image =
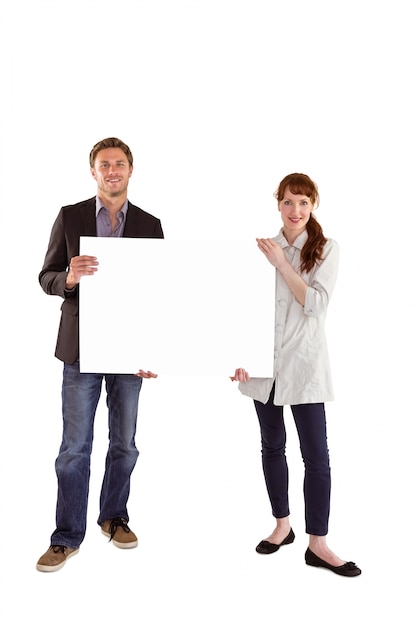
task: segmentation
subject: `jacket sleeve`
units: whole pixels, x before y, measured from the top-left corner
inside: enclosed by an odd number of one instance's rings
[[[49,243],[44,262],[43,267],[39,275],[39,281],[42,288],[48,295],[57,295],[63,298],[71,298],[76,296],[77,288],[70,290],[65,290],[65,284],[68,273],[69,260],[68,255],[68,250],[65,231],[65,220],[63,208],[61,209],[52,228]]]
[[[328,239],[323,252],[323,258],[312,271],[309,277],[309,285],[307,289],[304,307],[304,312],[306,316],[318,317],[322,314],[325,313],[336,283],[338,271],[340,250],[336,241]]]

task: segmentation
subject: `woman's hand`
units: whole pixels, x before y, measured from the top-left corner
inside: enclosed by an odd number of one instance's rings
[[[249,373],[244,369],[242,368],[236,368],[234,376],[229,377],[232,381],[245,382],[249,381],[250,379]]]
[[[259,248],[264,254],[269,261],[275,268],[279,269],[286,263],[286,259],[283,251],[281,247],[276,242],[271,239],[266,239],[260,238],[256,240]]]
[[[283,249],[276,242],[271,239],[256,239],[259,248],[264,254],[269,261],[280,273],[289,288],[298,302],[304,307],[306,298],[306,294],[308,286],[304,279],[300,276],[286,259]]]
[[[134,374],[136,376],[148,379],[151,378],[157,378],[158,375],[150,371],[146,371],[146,373],[144,370],[140,369],[138,373]]]

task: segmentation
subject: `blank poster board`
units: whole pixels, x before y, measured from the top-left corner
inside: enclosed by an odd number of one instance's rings
[[[225,241],[195,240],[191,241],[135,238],[81,237],[79,253],[98,257],[99,269],[94,275],[82,277],[80,286],[80,368],[82,372],[119,373],[136,373],[141,369],[163,375],[230,376],[239,367],[244,367],[252,376],[271,377],[273,365],[275,298],[275,271],[257,247],[256,241]]]

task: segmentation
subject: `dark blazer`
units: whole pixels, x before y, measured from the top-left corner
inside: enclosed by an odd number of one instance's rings
[[[39,275],[39,281],[43,290],[48,294],[61,296],[64,300],[61,306],[61,316],[55,353],[56,358],[70,364],[75,363],[79,357],[78,286],[69,291],[64,288],[71,258],[79,255],[80,236],[96,236],[96,198],[94,197],[85,201],[72,205],[62,207],[52,228],[50,239],[43,267]],[[140,238],[164,238],[163,232],[160,220],[128,202],[128,206],[123,237]]]

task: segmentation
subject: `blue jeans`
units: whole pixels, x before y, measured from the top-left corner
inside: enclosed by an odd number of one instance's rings
[[[306,533],[321,536],[327,535],[330,506],[331,481],[325,411],[324,403],[293,405],[291,407],[299,438],[301,452],[305,467],[304,490]],[[286,442],[286,433],[283,415],[283,406],[273,405],[273,389],[267,404],[254,401],[259,420],[261,431],[263,472],[274,518],[282,518],[290,515],[288,496],[288,469],[285,452]]]
[[[90,462],[93,440],[95,414],[101,393],[104,378],[107,395],[109,442],[100,497],[100,508],[98,524],[118,516],[123,517],[128,521],[127,505],[130,489],[130,478],[139,454],[135,444],[135,440],[139,395],[143,379],[133,375],[120,375],[80,373],[78,363],[72,365],[64,364],[62,391],[63,435],[59,453],[55,463],[55,467],[58,480],[58,489],[56,513],[56,528],[51,538],[51,544],[63,545],[77,549],[85,537],[90,473]]]

